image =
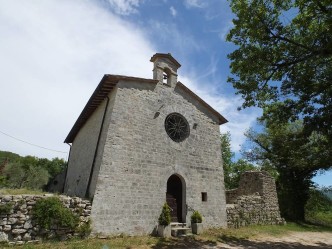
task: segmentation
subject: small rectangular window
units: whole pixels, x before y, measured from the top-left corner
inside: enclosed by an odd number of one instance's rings
[[[202,197],[202,202],[207,202],[207,192],[203,192],[201,193]]]

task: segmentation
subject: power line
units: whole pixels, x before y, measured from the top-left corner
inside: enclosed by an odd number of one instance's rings
[[[28,144],[32,146],[33,146],[43,149],[55,152],[67,154],[67,152],[56,150],[48,148],[34,144],[28,142],[15,137],[8,134],[4,132],[0,131],[0,133],[18,141]]]

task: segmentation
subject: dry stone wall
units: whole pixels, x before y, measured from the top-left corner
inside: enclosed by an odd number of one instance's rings
[[[47,236],[47,238],[55,238],[55,237],[64,239],[69,238],[75,235],[75,231],[57,227],[52,227],[48,232],[39,228],[38,224],[36,224],[33,218],[32,211],[35,204],[38,199],[54,196],[50,194],[46,194],[44,195],[4,195],[0,196],[0,206],[2,210],[6,207],[11,207],[9,212],[1,211],[0,216],[0,242],[9,241],[10,244],[16,244],[31,243],[40,241],[43,237]],[[88,222],[91,211],[91,203],[87,200],[76,197],[58,196],[65,206],[75,213],[80,216],[80,225]]]
[[[239,188],[226,191],[226,197],[227,223],[228,227],[238,227],[256,224],[284,224],[285,220],[280,215],[275,182],[273,178],[266,172],[261,171],[259,172],[246,172],[242,174],[239,184]]]

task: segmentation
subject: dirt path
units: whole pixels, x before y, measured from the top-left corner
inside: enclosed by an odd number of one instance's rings
[[[295,249],[332,249],[332,233],[326,232],[294,232],[280,237],[266,236],[261,236],[254,239],[238,241],[234,242],[220,243],[211,247],[207,245],[202,248],[211,248],[239,249],[269,249],[273,248],[275,249],[279,248],[284,249],[288,248]]]

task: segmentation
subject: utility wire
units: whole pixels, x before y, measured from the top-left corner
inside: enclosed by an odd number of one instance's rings
[[[67,152],[56,150],[48,148],[34,144],[28,142],[12,136],[8,134],[1,131],[0,132],[0,133],[18,141],[28,144],[32,146],[33,146],[43,149],[55,152],[67,154]]]

